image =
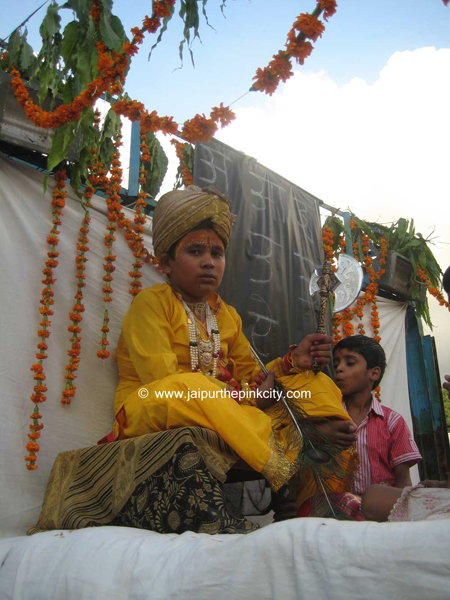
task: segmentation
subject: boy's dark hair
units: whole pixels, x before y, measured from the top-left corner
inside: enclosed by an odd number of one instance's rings
[[[442,284],[444,289],[446,293],[450,296],[450,267],[448,267],[444,274],[442,281]]]
[[[385,352],[380,344],[372,338],[362,335],[356,335],[341,339],[334,347],[334,351],[345,349],[354,351],[361,355],[366,361],[367,365],[367,369],[378,367],[381,369],[381,374],[379,379],[373,383],[372,389],[378,386],[382,379],[387,365]]]
[[[194,231],[204,229],[214,229],[214,225],[210,218],[209,219],[202,222],[195,227],[191,230],[189,231]],[[177,245],[180,240],[177,240],[170,248],[168,252],[167,253],[170,259],[173,260],[175,259],[175,252]]]

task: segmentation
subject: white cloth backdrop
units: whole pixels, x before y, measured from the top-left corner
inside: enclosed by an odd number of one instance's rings
[[[110,348],[114,349],[120,332],[122,320],[133,298],[128,292],[130,279],[128,275],[134,258],[121,232],[117,232],[114,253],[117,257],[112,285],[114,301],[106,305],[102,299],[103,256],[107,253],[104,238],[107,222],[105,200],[96,196],[92,199],[91,228],[84,294],[86,310],[83,316],[80,366],[75,383],[78,387],[71,406],[63,406],[60,401],[70,346],[69,317],[76,293],[75,264],[75,248],[84,212],[77,197],[68,185],[68,195],[60,228],[59,263],[56,272],[54,315],[50,317],[51,323],[48,356],[43,362],[48,388],[47,401],[40,406],[44,424],[38,456],[38,471],[27,472],[24,460],[30,414],[34,406],[30,399],[34,383],[30,365],[37,362],[35,356],[40,317],[39,311],[44,264],[49,247],[45,240],[51,226],[51,195],[55,182],[50,178],[47,194],[43,198],[43,175],[32,168],[0,157],[1,232],[0,236],[2,295],[0,317],[1,346],[0,429],[0,531],[4,534],[23,534],[28,526],[36,522],[42,501],[47,479],[56,455],[61,451],[95,445],[97,441],[112,429],[112,401],[117,379],[117,365],[112,359],[102,360],[97,358],[104,308],[109,308]],[[143,286],[149,286],[164,279],[152,265],[143,265]],[[146,225],[145,247],[152,246]],[[128,217],[133,219],[134,212],[124,209]]]
[[[30,414],[34,406],[30,400],[34,382],[29,368],[35,361],[41,292],[44,286],[41,281],[48,246],[46,238],[51,226],[51,193],[55,182],[50,179],[48,192],[43,198],[43,175],[30,167],[0,156],[0,192],[1,210],[0,233],[1,270],[0,353],[1,377],[0,396],[0,529],[1,535],[21,535],[37,521],[49,473],[56,455],[61,451],[95,445],[98,440],[110,431],[113,417],[112,401],[117,379],[116,364],[110,359],[103,361],[97,358],[105,304],[102,300],[103,257],[106,252],[103,239],[107,222],[105,201],[97,196],[92,199],[89,261],[86,265],[85,311],[82,323],[82,346],[80,367],[75,381],[77,392],[70,407],[63,406],[60,401],[70,344],[69,319],[76,289],[74,261],[76,242],[83,215],[79,201],[70,188],[60,228],[59,265],[56,270],[55,301],[47,359],[43,363],[47,377],[48,399],[41,407],[44,427],[41,438],[37,472],[27,472],[24,460]],[[407,392],[404,329],[405,305],[379,300],[382,343],[388,355],[389,366],[382,389],[383,402],[402,413],[411,426]],[[112,286],[114,301],[108,305],[110,319],[109,348],[114,349],[120,330],[122,320],[131,302],[128,274],[133,258],[121,232],[117,232],[114,249],[117,259]],[[142,282],[146,287],[163,279],[152,265],[144,265]],[[145,244],[150,249],[149,227],[146,227]],[[129,217],[133,219],[133,212],[125,209]],[[367,321],[366,332],[371,327]]]

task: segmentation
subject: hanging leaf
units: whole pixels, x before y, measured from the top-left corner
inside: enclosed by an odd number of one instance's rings
[[[102,143],[106,138],[116,137],[118,133],[120,127],[121,121],[120,116],[116,114],[112,107],[110,109],[105,118],[100,138]]]
[[[89,15],[90,2],[86,2],[86,0],[69,0],[61,7],[73,10],[78,18],[82,25],[87,22]]]
[[[153,132],[147,132],[147,142],[151,159],[149,163],[144,163],[144,167],[147,171],[146,182],[142,187],[145,192],[154,198],[158,193],[167,170],[168,160],[166,155],[160,143]]]
[[[50,83],[52,76],[52,71],[51,66],[46,64],[42,64],[39,71],[39,83],[40,85],[38,93],[38,100],[40,106],[48,95],[48,91]]]
[[[397,228],[397,233],[398,241],[399,245],[401,245],[405,238],[408,229],[409,221],[403,218],[398,219]]]
[[[170,21],[174,13],[174,11],[173,7],[169,7],[170,9],[170,16],[167,16],[163,18],[161,27],[156,41],[152,46],[149,53],[148,58],[148,60],[150,60],[153,49],[159,44],[163,36],[163,35],[167,29],[169,21]]]
[[[61,54],[67,69],[72,68],[76,64],[78,56],[77,47],[80,43],[80,27],[78,21],[72,21],[65,27],[61,47]]]
[[[52,2],[48,8],[46,15],[43,20],[39,30],[44,43],[46,42],[51,45],[52,37],[59,33],[60,29],[61,18],[59,15],[59,11],[60,9],[56,3]]]
[[[111,108],[107,114],[104,121],[99,143],[99,159],[103,164],[105,169],[109,170],[111,163],[113,154],[115,150],[113,138],[117,138],[118,133],[120,129],[120,118]]]
[[[99,21],[101,35],[104,42],[107,47],[116,51],[120,51],[122,49],[123,45],[127,39],[123,26],[119,18],[110,14],[110,13],[103,10],[100,17],[100,23]]]
[[[19,59],[22,41],[22,37],[20,33],[19,29],[16,29],[10,37],[7,46],[8,62],[9,68],[13,65],[17,65],[20,59]]]
[[[57,165],[65,159],[69,148],[75,139],[76,134],[75,125],[72,123],[68,123],[56,129],[54,135],[51,150],[47,162],[47,168],[50,173]]]

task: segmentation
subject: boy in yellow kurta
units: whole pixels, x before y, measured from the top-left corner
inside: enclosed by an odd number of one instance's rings
[[[168,193],[158,202],[153,219],[154,250],[170,283],[156,285],[143,291],[137,296],[124,320],[117,352],[120,379],[114,402],[115,419],[114,438],[121,439],[186,426],[199,426],[213,430],[251,467],[264,475],[275,491],[290,480],[298,470],[297,458],[301,441],[293,448],[287,421],[280,420],[273,398],[262,397],[271,394],[275,377],[287,390],[310,392],[310,398],[301,400],[303,410],[311,417],[339,419],[337,427],[326,425],[344,449],[355,440],[348,415],[342,406],[340,392],[331,380],[323,374],[315,376],[310,369],[315,359],[325,365],[329,362],[331,338],[311,333],[284,357],[268,363],[269,375],[265,379],[250,352],[250,346],[242,331],[241,320],[235,309],[225,303],[216,292],[225,270],[225,250],[230,237],[232,218],[228,200],[213,189],[188,188],[187,190]],[[302,502],[315,491],[310,481],[303,488],[298,501]],[[257,398],[247,398],[256,387],[260,394]]]

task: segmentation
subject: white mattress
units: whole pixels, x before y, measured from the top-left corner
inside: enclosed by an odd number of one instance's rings
[[[53,531],[34,535],[30,538],[20,537],[0,540],[0,600],[155,600],[171,598],[196,599],[279,599],[316,600],[324,599],[347,600],[353,599],[378,600],[442,600],[450,597],[450,521],[376,524],[367,522],[353,523],[319,519],[299,519],[268,526],[248,535],[162,534],[137,529],[112,527],[92,528],[75,531]]]

